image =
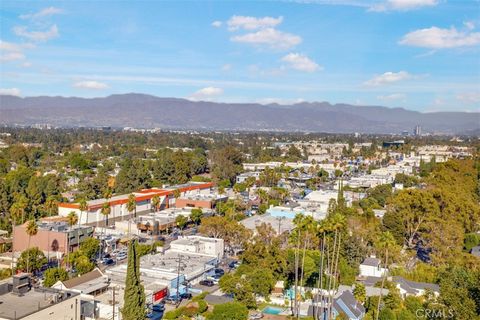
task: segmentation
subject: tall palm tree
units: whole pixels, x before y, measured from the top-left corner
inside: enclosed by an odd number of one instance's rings
[[[111,198],[113,194],[112,195],[112,190],[109,188],[108,188],[104,191],[103,195],[106,200],[106,204],[107,202],[110,208],[109,200],[111,199]],[[113,212],[113,219],[115,219],[115,212]],[[109,213],[110,215],[111,210],[111,208]]]
[[[134,213],[134,217],[136,217],[136,198],[134,194],[130,194],[128,198],[127,207],[127,209],[130,215],[133,211]]]
[[[396,243],[394,238],[392,234],[388,231],[387,232],[383,232],[380,236],[377,246],[381,249],[383,249],[385,253],[385,271],[383,275],[379,298],[377,306],[377,310],[375,319],[378,320],[380,310],[380,306],[382,298],[385,281],[387,274],[388,262],[389,250],[390,250],[394,247]]]
[[[80,223],[83,212],[86,212],[87,216],[86,220],[86,224],[88,224],[88,214],[87,209],[88,211],[88,204],[85,198],[82,198],[79,202],[79,206],[80,214],[79,225]]]
[[[67,216],[67,222],[71,229],[79,220],[77,214],[76,215],[75,211],[71,211]],[[70,245],[69,241],[70,237],[68,235],[67,238],[67,263],[69,259],[68,258],[70,250]],[[77,229],[77,247],[79,244],[79,234]]]
[[[158,195],[154,195],[156,196],[153,196],[151,200],[152,204],[152,209],[153,207],[154,211],[158,211],[160,204],[160,199]]]
[[[38,225],[37,225],[35,220],[33,219],[27,223],[26,230],[26,232],[29,237],[28,242],[28,248],[27,250],[31,249],[30,248],[30,245],[31,237],[36,235],[38,232]],[[29,273],[29,272],[30,252],[28,250],[27,264],[27,273]]]
[[[108,226],[108,216],[109,216],[111,212],[111,208],[109,203],[107,202],[105,202],[102,207],[101,212],[104,216],[105,218],[105,227]]]

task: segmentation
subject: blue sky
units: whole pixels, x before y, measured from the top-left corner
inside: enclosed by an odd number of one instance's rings
[[[332,0],[302,1],[214,1],[210,2],[190,1],[120,1],[16,2],[2,1],[0,19],[1,56],[0,93],[24,96],[52,95],[91,97],[119,93],[136,92],[164,96],[227,102],[291,103],[301,101],[324,101],[365,105],[383,105],[425,111],[480,111],[480,2],[476,0],[386,0],[378,1]]]

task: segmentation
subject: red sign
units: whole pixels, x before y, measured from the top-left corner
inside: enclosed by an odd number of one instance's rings
[[[168,290],[167,286],[166,288],[163,289],[154,293],[153,296],[153,303],[157,302],[167,296]]]

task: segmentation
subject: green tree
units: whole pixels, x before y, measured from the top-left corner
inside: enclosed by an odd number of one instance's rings
[[[78,275],[82,275],[89,272],[93,270],[95,266],[89,259],[89,258],[84,255],[80,255],[80,256],[76,258],[75,263],[75,268]]]
[[[133,212],[134,212],[134,217],[136,217],[136,198],[134,194],[131,194],[128,196],[127,209],[130,214]]]
[[[43,286],[47,287],[51,287],[53,285],[58,281],[63,281],[68,280],[69,276],[68,277],[68,272],[63,268],[50,268],[45,271],[44,276]]]
[[[207,320],[244,320],[248,319],[248,310],[246,306],[241,303],[237,302],[230,302],[223,304],[215,305],[212,313],[207,316]]]
[[[111,212],[111,208],[109,203],[107,202],[105,202],[102,207],[101,212],[103,216],[104,214],[105,220],[105,227],[109,226],[108,225],[108,216],[109,216]]]
[[[145,317],[145,297],[144,288],[141,282],[139,269],[140,259],[136,252],[136,241],[132,240],[129,244],[127,272],[124,295],[124,306],[121,311],[123,319],[128,320],[143,320]]]
[[[85,241],[84,240],[80,246],[80,252],[84,255],[90,260],[94,259],[98,253],[100,249],[100,242],[97,238],[89,237],[91,238],[87,238]]]
[[[23,251],[20,256],[17,262],[17,269],[23,270],[27,270],[27,264],[30,271],[33,272],[38,270],[47,263],[47,259],[42,251],[37,248],[39,247],[33,247]]]
[[[190,217],[191,221],[195,223],[197,225],[199,224],[203,216],[203,213],[201,208],[194,208],[191,210],[191,214]]]
[[[158,195],[154,195],[151,200],[152,208],[154,211],[158,211],[160,204],[160,199]]]
[[[366,302],[366,292],[365,285],[361,283],[357,283],[356,285],[355,283],[355,287],[353,291],[354,296],[356,300],[363,304],[364,303]]]
[[[182,231],[185,226],[186,226],[188,222],[188,218],[182,215],[178,215],[175,219],[175,223]]]

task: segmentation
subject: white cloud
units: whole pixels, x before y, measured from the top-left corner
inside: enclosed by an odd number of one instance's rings
[[[36,19],[54,15],[56,14],[60,14],[64,12],[62,9],[53,7],[48,7],[43,9],[38,12],[30,14],[20,15],[19,18],[24,20],[29,19]]]
[[[3,62],[10,61],[21,60],[25,59],[25,57],[24,53],[20,52],[2,52],[2,53],[0,56],[0,61],[5,61]]]
[[[255,45],[263,46],[267,46],[274,49],[287,50],[301,43],[302,42],[302,38],[296,35],[279,31],[275,29],[271,28],[266,28],[253,33],[248,33],[244,35],[235,36],[230,38],[233,42],[245,43]]]
[[[475,23],[472,21],[466,21],[463,23],[465,27],[469,30],[471,30],[475,29]]]
[[[214,99],[216,97],[222,94],[223,94],[223,89],[216,87],[205,87],[195,92],[187,98],[194,101],[210,101]]]
[[[0,61],[9,61],[20,60],[25,59],[25,55],[23,51],[26,48],[30,48],[33,46],[29,44],[20,44],[8,42],[0,40]]]
[[[283,62],[287,62],[288,63],[290,68],[300,71],[307,72],[314,72],[323,69],[318,64],[306,56],[298,53],[289,53],[281,59]]]
[[[27,61],[26,61],[22,63],[22,67],[27,68],[31,67],[32,65],[32,63]]]
[[[228,27],[230,31],[233,31],[241,29],[248,30],[254,30],[275,27],[283,22],[283,17],[281,16],[277,18],[271,17],[266,16],[266,17],[259,18],[248,16],[238,16],[234,15],[227,22]]]
[[[99,90],[108,88],[108,85],[105,83],[100,82],[96,81],[80,81],[73,84],[73,87],[78,88],[84,89],[88,89]]]
[[[394,94],[376,96],[378,97],[376,98],[381,101],[385,101],[388,102],[400,100],[405,101],[406,97],[406,95],[405,94],[397,93],[392,93]]]
[[[19,96],[21,95],[21,90],[17,88],[0,88],[0,95],[4,95]]]
[[[213,22],[212,22],[211,26],[218,28],[222,26],[222,22],[220,21],[215,21]]]
[[[386,72],[380,75],[378,75],[371,79],[365,82],[364,81],[364,85],[369,86],[378,86],[390,84],[400,81],[412,78],[413,76],[407,72],[405,71],[401,71],[396,73],[394,72]]]
[[[478,92],[469,92],[465,93],[461,93],[457,95],[457,99],[462,102],[471,104],[474,103],[480,103],[480,93]]]
[[[50,40],[50,39],[58,37],[59,33],[58,31],[58,27],[54,24],[48,30],[44,31],[28,31],[26,26],[20,26],[14,27],[13,32],[18,36],[19,36],[32,40],[32,41],[43,42]]]
[[[452,27],[449,29],[444,29],[436,27],[432,27],[430,28],[422,29],[411,32],[407,34],[398,42],[403,45],[436,49],[440,49],[460,47],[473,46],[480,44],[480,32],[465,32],[459,31]]]
[[[432,7],[438,5],[438,0],[387,0],[387,1],[380,3],[373,4],[369,9],[369,11],[379,12],[392,11],[407,11],[417,9],[424,7]]]

